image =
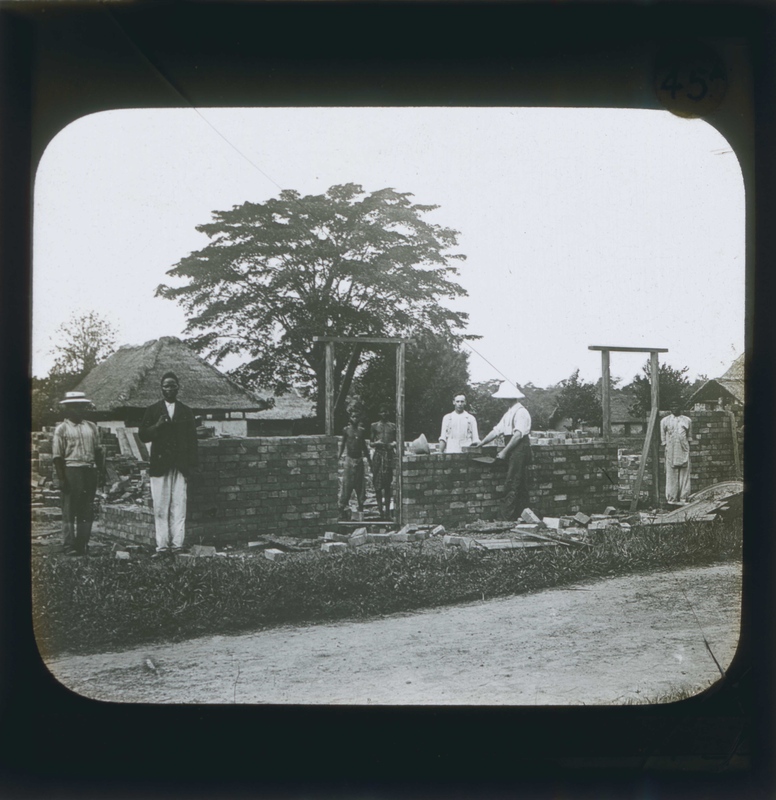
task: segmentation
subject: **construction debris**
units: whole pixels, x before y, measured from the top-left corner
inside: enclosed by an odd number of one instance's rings
[[[278,561],[282,560],[287,557],[287,553],[281,550],[274,548],[263,550],[265,558],[272,561]]]

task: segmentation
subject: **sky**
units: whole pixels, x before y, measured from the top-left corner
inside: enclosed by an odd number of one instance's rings
[[[166,335],[182,336],[187,317],[176,303],[153,295],[176,262],[209,241],[194,228],[211,220],[211,212],[275,197],[283,188],[316,195],[336,184],[355,182],[369,192],[387,187],[413,194],[415,202],[439,206],[427,219],[460,232],[457,280],[469,295],[447,305],[470,313],[468,332],[482,337],[471,343],[470,370],[473,381],[504,377],[519,384],[553,385],[578,369],[583,380],[598,380],[602,361],[589,345],[669,348],[660,359],[676,368],[689,367],[688,377],[721,375],[744,348],[744,185],[738,161],[724,137],[705,121],[680,119],[665,111],[624,109],[424,108],[277,108],[269,109],[144,109],[101,112],[72,122],[49,143],[36,174],[34,202],[32,375],[45,376],[53,364],[58,329],[74,315],[96,310],[118,330],[118,344],[137,344]],[[648,356],[614,353],[611,373],[629,383]],[[238,366],[235,358],[221,368]]]

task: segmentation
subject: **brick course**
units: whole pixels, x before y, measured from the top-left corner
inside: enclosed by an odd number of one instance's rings
[[[467,454],[443,454],[421,455],[407,454],[403,461],[405,521],[413,523],[436,523],[451,527],[477,520],[499,519],[499,498],[503,495],[505,474],[475,461]],[[598,512],[617,500],[617,447],[597,440],[579,442],[557,436],[546,444],[532,446],[533,463],[529,469],[529,495],[531,508],[541,515],[561,515],[579,511]]]

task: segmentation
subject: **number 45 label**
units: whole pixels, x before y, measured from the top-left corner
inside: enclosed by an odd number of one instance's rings
[[[682,117],[703,117],[713,112],[721,103],[727,90],[728,76],[724,61],[717,53],[708,46],[698,43],[691,43],[684,46],[676,46],[662,51],[656,59],[654,86],[659,100],[666,109]]]

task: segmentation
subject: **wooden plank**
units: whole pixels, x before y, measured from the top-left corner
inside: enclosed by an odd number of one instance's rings
[[[589,346],[588,350],[600,351],[629,352],[657,353],[668,352],[668,348],[644,348],[630,347],[608,346]]]
[[[650,352],[650,378],[651,400],[651,408],[659,413],[660,404],[659,387],[659,368],[658,353]],[[653,490],[654,502],[657,507],[660,503],[659,454],[656,438],[657,430],[654,430],[651,441],[653,456],[652,466],[653,484]]]
[[[523,535],[531,538],[540,540],[568,547],[571,547],[571,544],[556,538],[552,538],[548,536],[541,534],[529,532],[525,532]]]
[[[333,435],[333,431],[334,421],[333,417],[334,407],[334,343],[331,341],[326,343],[325,354],[325,433],[329,436]]]
[[[655,428],[655,423],[658,413],[656,408],[652,408],[650,414],[647,432],[642,450],[636,484],[634,488],[634,495],[631,502],[630,511],[635,511],[638,505],[645,467],[651,443]]]
[[[374,344],[401,344],[410,341],[406,338],[386,337],[346,337],[324,336],[313,336],[313,342],[329,343]]]
[[[603,414],[602,427],[602,435],[607,442],[611,436],[611,420],[610,365],[610,354],[609,350],[601,350],[602,362],[602,410]]]
[[[405,374],[405,342],[398,343],[396,355],[396,414],[397,458],[398,462],[396,472],[397,477],[396,496],[396,509],[395,516],[400,527],[404,524],[403,491],[402,465],[403,461],[404,433]]]
[[[513,549],[523,549],[528,547],[547,546],[556,544],[561,542],[550,541],[544,542],[532,542],[516,540],[475,540],[475,544],[489,551],[495,551]]]

